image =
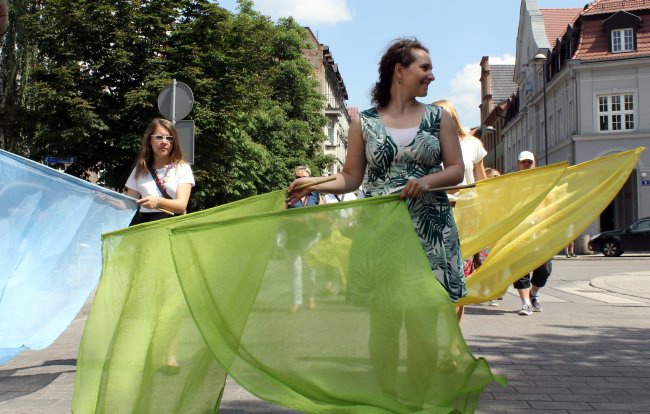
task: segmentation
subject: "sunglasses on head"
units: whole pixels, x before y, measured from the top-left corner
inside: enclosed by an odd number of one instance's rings
[[[152,135],[151,137],[157,142],[161,142],[164,140],[167,142],[172,142],[174,141],[174,137],[173,136],[161,135]]]

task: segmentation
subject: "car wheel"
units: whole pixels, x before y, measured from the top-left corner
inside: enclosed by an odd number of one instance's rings
[[[619,256],[623,253],[620,249],[619,245],[616,241],[612,240],[607,240],[603,242],[602,246],[601,251],[605,256],[610,257],[615,257]]]

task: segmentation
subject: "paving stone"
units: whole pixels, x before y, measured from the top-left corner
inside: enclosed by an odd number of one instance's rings
[[[522,318],[509,311],[517,308],[518,298],[505,295],[501,313],[482,308],[480,313],[470,313],[463,321],[463,331],[467,342],[477,357],[485,357],[495,373],[507,375],[508,387],[490,384],[480,397],[477,414],[592,414],[600,412],[621,414],[650,413],[650,398],[647,394],[650,382],[650,358],[646,357],[650,340],[650,332],[647,328],[647,317],[650,306],[650,295],[645,305],[630,307],[580,302],[548,303],[543,314],[535,314],[530,318]],[[88,307],[55,344],[42,351],[27,351],[0,368],[0,414],[69,414],[78,346]],[[263,413],[292,414],[297,412],[261,401],[228,378],[220,413],[226,414]],[[562,265],[558,264],[546,290],[551,294],[566,299],[559,291],[553,291],[552,286],[568,279],[562,272]],[[587,270],[595,274],[601,271],[600,265]],[[646,259],[641,269],[648,268]]]

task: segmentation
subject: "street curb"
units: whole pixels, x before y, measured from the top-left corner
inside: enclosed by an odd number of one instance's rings
[[[618,276],[601,276],[590,280],[590,286],[618,294],[645,299],[650,299],[650,277],[644,276],[616,275]],[[634,286],[634,290],[621,286],[622,285],[629,285]]]

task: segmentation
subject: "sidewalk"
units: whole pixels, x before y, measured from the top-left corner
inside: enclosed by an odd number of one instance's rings
[[[546,302],[544,312],[525,317],[515,315],[519,299],[512,295],[506,295],[498,307],[476,305],[467,307],[462,326],[468,344],[477,357],[485,357],[496,373],[506,375],[510,384],[505,389],[495,384],[489,386],[482,395],[477,413],[536,413],[559,414],[607,412],[618,413],[650,413],[650,366],[648,318],[650,295],[650,269],[622,272],[616,275],[592,277],[591,286],[644,301],[642,305],[614,306],[567,300],[555,303]],[[78,346],[89,308],[88,303],[69,328],[53,345],[42,351],[26,351],[0,368],[0,414],[61,414],[70,412]],[[295,413],[290,410],[268,404],[256,398],[229,379],[226,386],[220,412],[227,414],[260,413]],[[611,259],[600,256],[585,256],[568,259],[556,255],[554,265],[558,284],[563,274],[585,265],[597,266],[601,260],[610,265]]]
[[[646,271],[642,271],[622,273],[612,276],[605,276],[592,278],[589,285],[606,291],[623,295],[636,297],[650,300],[650,268]],[[566,260],[570,261],[574,260],[597,261],[601,260],[605,261],[613,259],[598,255],[590,255],[578,256],[575,258],[567,258],[561,254],[553,258],[554,261],[562,260]],[[644,257],[648,255],[638,255],[628,254],[625,258]]]

